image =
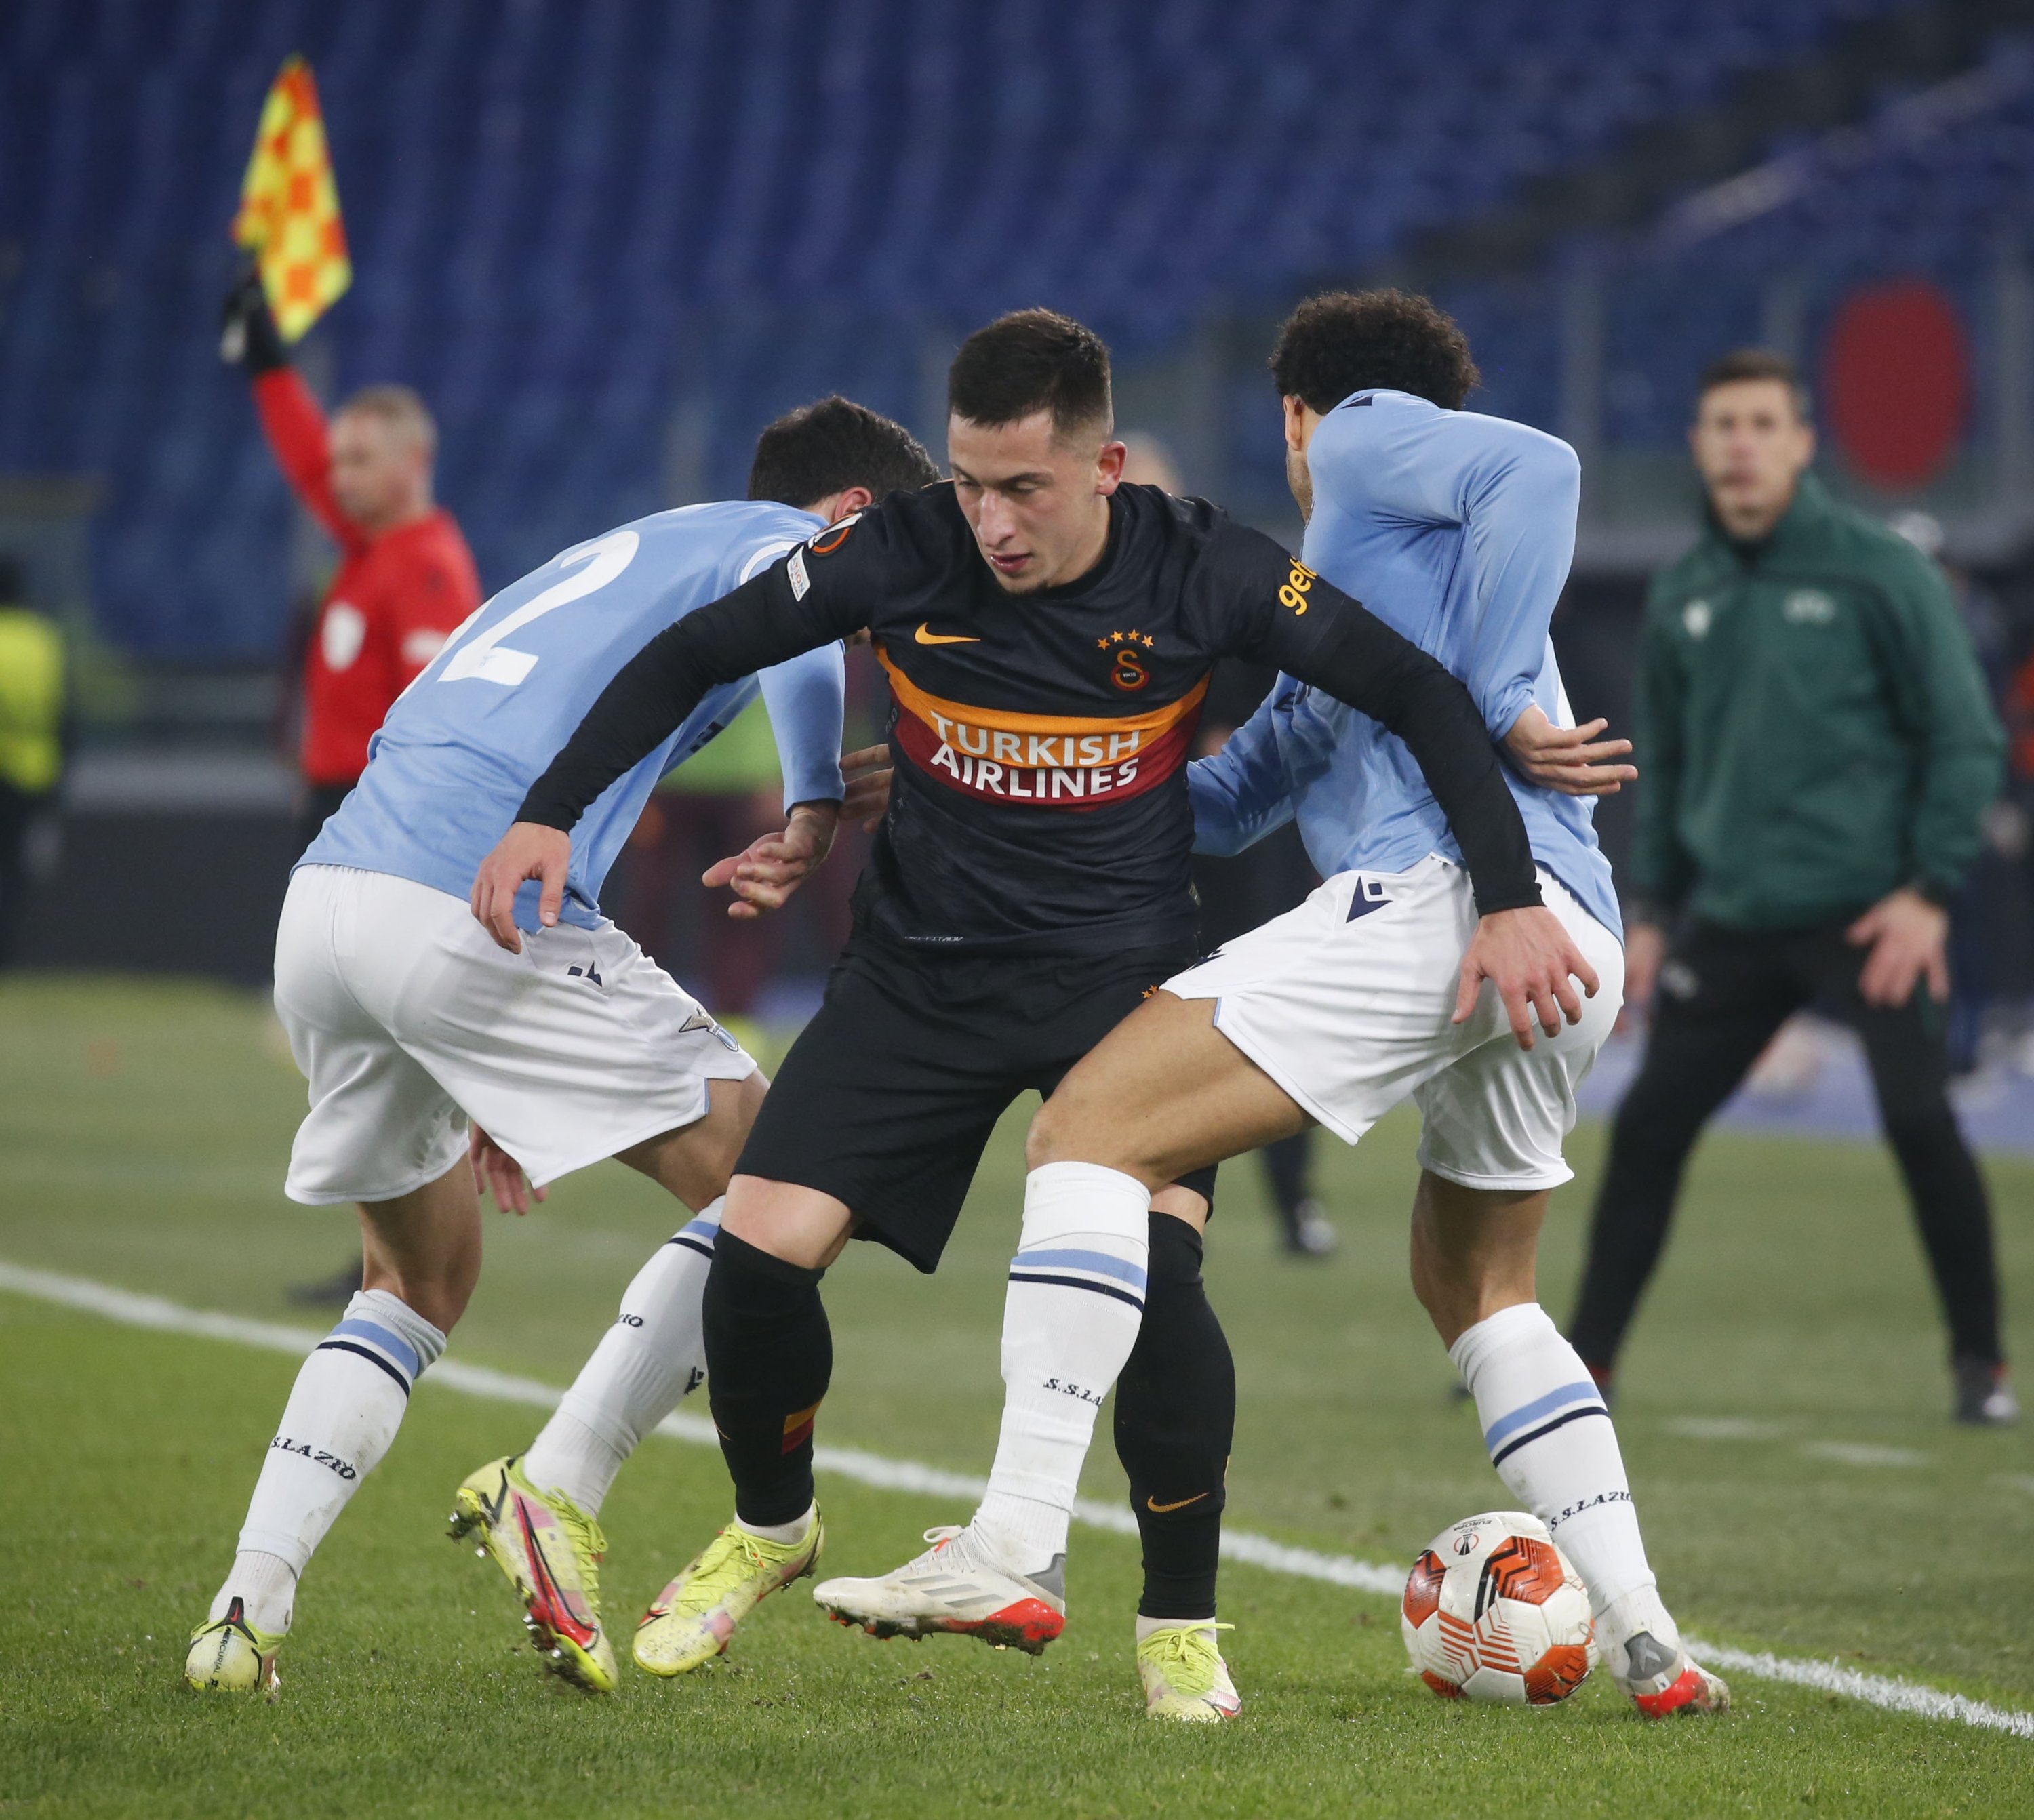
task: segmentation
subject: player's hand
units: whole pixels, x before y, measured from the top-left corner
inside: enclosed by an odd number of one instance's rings
[[[1600,979],[1558,918],[1544,906],[1531,906],[1484,915],[1462,964],[1457,1003],[1451,1022],[1462,1024],[1473,1014],[1482,983],[1488,979],[1497,987],[1516,1039],[1524,1050],[1534,1047],[1533,1017],[1549,1038],[1559,1033],[1563,1017],[1570,1024],[1580,1022],[1582,1000],[1574,990],[1579,981],[1584,996],[1594,997]]]
[[[1906,1004],[1913,996],[1917,983],[1925,976],[1931,997],[1939,1004],[1949,997],[1949,979],[1946,950],[1949,913],[1911,888],[1902,887],[1882,900],[1850,925],[1845,937],[1852,945],[1870,947],[1859,976],[1859,990],[1867,1005],[1894,1009]]]
[[[1627,1020],[1646,1011],[1650,1004],[1668,948],[1667,932],[1661,925],[1647,923],[1634,923],[1626,930],[1623,1001],[1618,1019],[1618,1028],[1625,1028]]]
[[[731,888],[737,900],[727,907],[730,918],[748,921],[783,906],[801,884],[823,862],[830,849],[839,817],[841,806],[830,802],[794,804],[783,831],[760,837],[742,852],[718,862],[702,875],[702,882],[710,889]]]
[[[865,832],[874,832],[880,824],[888,805],[894,772],[888,743],[880,743],[845,755],[840,762],[846,786],[846,796],[840,811],[840,819],[846,823],[858,822]]]
[[[244,365],[250,377],[287,365],[287,354],[268,306],[259,273],[250,269],[227,294],[221,309],[220,358],[228,365]]]
[[[514,902],[520,887],[527,879],[540,880],[539,920],[546,928],[555,926],[559,919],[570,859],[570,838],[564,831],[539,823],[517,822],[481,863],[469,898],[471,912],[499,946],[514,954],[522,952],[522,937],[514,921]]]
[[[499,1211],[526,1215],[533,1200],[540,1204],[547,1200],[547,1189],[531,1186],[520,1164],[477,1125],[471,1126],[469,1156],[477,1193],[491,1193]]]
[[[1608,724],[1602,717],[1574,728],[1558,728],[1536,704],[1523,710],[1505,736],[1503,746],[1512,765],[1528,781],[1574,796],[1600,796],[1618,793],[1624,782],[1636,779],[1638,770],[1631,765],[1611,762],[1632,751],[1629,740],[1597,740]]]

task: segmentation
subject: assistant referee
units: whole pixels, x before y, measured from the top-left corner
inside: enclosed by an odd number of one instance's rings
[[[1897,1158],[1950,1328],[1957,1418],[1978,1425],[2010,1423],[2017,1415],[2002,1356],[1991,1219],[1985,1188],[1946,1093],[1946,902],[1980,849],[1982,816],[1999,788],[2004,739],[1947,585],[1934,564],[1875,519],[1836,503],[1807,470],[1815,446],[1805,390],[1788,361],[1756,349],[1724,356],[1702,376],[1690,442],[1709,498],[1706,526],[1694,549],[1655,579],[1641,631],[1634,735],[1642,778],[1630,876],[1639,900],[1627,908],[1627,1003],[1642,1006],[1658,987],[1648,1054],[1616,1122],[1571,1340],[1604,1386],[1664,1242],[1686,1159],[1699,1133],[1786,1018],[1813,1002],[1852,1025],[1863,1042],[1886,1132]]]

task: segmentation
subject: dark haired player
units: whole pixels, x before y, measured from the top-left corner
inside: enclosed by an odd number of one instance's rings
[[[617,677],[542,779],[474,884],[475,913],[512,946],[512,902],[532,877],[554,904],[568,848],[564,829],[716,681],[867,628],[892,683],[895,788],[824,1006],[793,1047],[737,1168],[705,1294],[711,1406],[736,1487],[736,1519],[659,1597],[636,1637],[636,1660],[654,1673],[678,1674],[711,1659],[757,1600],[811,1569],[822,1540],[811,1468],[812,1425],[831,1368],[819,1279],[852,1234],[880,1240],[923,1271],[934,1268],[991,1128],[1019,1092],[1051,1089],[1071,1064],[1194,951],[1184,761],[1210,666],[1225,653],[1260,657],[1379,717],[1403,736],[1455,832],[1484,914],[1466,965],[1518,1008],[1594,975],[1541,899],[1522,823],[1473,702],[1440,666],[1274,545],[1202,503],[1118,482],[1125,448],[1113,438],[1106,349],[1077,323],[1027,310],[970,336],[949,373],[951,484],[895,497],[819,535],[722,602],[664,633]],[[896,1629],[963,1631],[1037,1650],[1064,1624],[1059,1546],[1033,1545],[1069,1497],[1104,1384],[1128,1354],[1148,1297],[1152,1367],[1126,1385],[1119,1432],[1143,1531],[1148,1572],[1139,1659],[1152,1711],[1207,1720],[1235,1709],[1218,1655],[1199,1647],[1212,1608],[1221,1474],[1234,1399],[1226,1346],[1199,1283],[1199,1234],[1210,1180],[1205,1170],[1139,1195],[1135,1210],[1038,1196],[1027,1210],[1008,1295],[1038,1310],[1040,1343],[1004,1354],[1007,1380],[1034,1393],[1058,1448],[1002,1507],[993,1545],[940,1537],[923,1563],[928,1601]]]
[[[1724,1684],[1689,1659],[1654,1586],[1609,1414],[1587,1370],[1535,1300],[1536,1244],[1552,1188],[1572,1178],[1561,1153],[1579,1087],[1616,1014],[1623,968],[1617,904],[1586,800],[1635,773],[1615,761],[1629,746],[1572,727],[1547,629],[1572,552],[1579,466],[1567,445],[1530,429],[1460,409],[1477,375],[1459,329],[1424,298],[1387,291],[1316,296],[1284,325],[1271,364],[1284,414],[1289,484],[1307,522],[1306,561],[1364,598],[1467,683],[1492,740],[1504,743],[1546,900],[1606,988],[1585,1007],[1562,980],[1528,1013],[1484,991],[1462,957],[1476,922],[1460,848],[1404,742],[1373,717],[1325,695],[1289,666],[1257,715],[1189,777],[1199,844],[1231,853],[1294,817],[1324,882],[1304,904],[1173,979],[1075,1069],[1032,1122],[1026,1207],[1052,1203],[1089,1222],[1142,1208],[1153,1185],[1320,1122],[1350,1144],[1409,1096],[1422,1111],[1421,1177],[1413,1208],[1413,1282],[1477,1406],[1491,1459],[1510,1492],[1546,1523],[1589,1585],[1605,1668],[1648,1716],[1724,1706]],[[1060,1447],[1014,1383],[989,1493],[967,1538]],[[1004,1354],[1050,1360],[1035,1312],[1012,1298]],[[850,1611],[876,1616],[902,1602],[891,1579],[861,1582]],[[1084,1382],[1100,1394],[1113,1371],[1090,1364]]]
[[[819,648],[762,676],[732,674],[644,750],[580,826],[561,867],[568,903],[538,925],[534,896],[505,910],[530,936],[507,955],[473,926],[465,901],[475,867],[559,742],[644,639],[888,491],[932,478],[931,461],[902,427],[835,398],[779,420],[759,441],[749,501],[703,504],[653,515],[565,551],[472,614],[389,710],[360,781],[296,865],[276,934],[276,1007],[310,1087],[310,1109],[294,1141],[285,1192],[307,1204],[359,1204],[364,1286],[301,1369],[257,1483],[232,1567],[192,1641],[185,1673],[199,1688],[265,1692],[292,1616],[298,1578],[347,1501],[394,1441],[413,1382],[439,1356],[477,1281],[482,1246],[476,1172],[490,1174],[503,1201],[610,1155],[652,1177],[700,1215],[632,1285],[625,1305],[684,1296],[683,1275],[704,1272],[685,1235],[707,1232],[766,1084],[753,1062],[705,1010],[598,911],[600,883],[659,777],[707,743],[760,691],[786,759],[787,827],[710,874],[754,908],[774,907],[827,850],[841,798],[842,655]],[[460,1509],[518,1586],[553,1668],[587,1687],[613,1686],[614,1657],[600,1627],[594,1566],[602,1547],[590,1511],[537,1491],[515,1462],[498,1462],[468,1479]],[[664,1324],[655,1349],[610,1342],[597,1353],[567,1404],[652,1426],[689,1386],[699,1355],[696,1318],[689,1335]],[[562,1414],[528,1455],[548,1488],[545,1451],[557,1458]]]

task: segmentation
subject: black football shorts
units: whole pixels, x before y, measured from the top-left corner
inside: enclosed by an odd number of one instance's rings
[[[1064,1074],[1155,987],[1194,960],[1190,946],[1129,956],[985,957],[919,953],[858,931],[831,973],[823,1005],[794,1043],[774,1080],[735,1171],[809,1187],[843,1201],[858,1218],[858,1236],[886,1244],[923,1272],[936,1268],[995,1123],[1026,1089],[1049,1095]],[[1215,1169],[1211,1165],[1182,1182],[1212,1202]]]

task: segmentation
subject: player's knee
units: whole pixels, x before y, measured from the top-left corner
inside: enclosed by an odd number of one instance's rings
[[[1032,1119],[1026,1134],[1026,1157],[1027,1168],[1034,1170],[1050,1163],[1064,1162],[1090,1162],[1114,1167],[1117,1159],[1105,1152],[1100,1128],[1090,1116],[1086,1097],[1071,1080],[1044,1102]]]

